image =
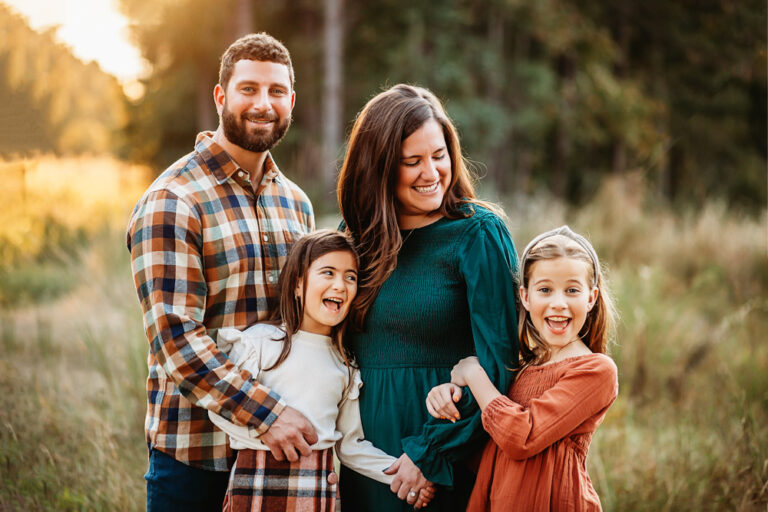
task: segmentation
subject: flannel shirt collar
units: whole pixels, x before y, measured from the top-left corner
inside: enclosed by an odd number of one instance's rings
[[[235,173],[241,171],[247,174],[249,173],[240,167],[229,155],[224,149],[214,142],[213,137],[214,133],[210,131],[204,131],[197,135],[195,146],[195,150],[203,161],[203,166],[209,170],[219,184],[221,184],[234,177]],[[264,171],[261,186],[265,186],[269,183],[273,181],[280,184],[280,171],[270,153],[268,151],[264,165]]]

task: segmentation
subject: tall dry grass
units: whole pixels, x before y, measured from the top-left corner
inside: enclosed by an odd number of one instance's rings
[[[765,214],[759,219],[736,216],[717,204],[680,213],[654,202],[638,177],[608,182],[590,204],[573,209],[543,196],[506,200],[510,228],[520,249],[536,233],[566,222],[592,239],[606,267],[622,316],[612,353],[620,371],[620,395],[595,437],[588,461],[589,470],[607,511],[708,510],[764,511],[768,506],[768,347],[763,341],[768,330],[768,261]],[[47,262],[49,276],[69,283],[54,293],[39,293],[20,302],[0,303],[0,432],[0,510],[143,510],[146,457],[143,429],[146,346],[122,232],[129,208],[144,185],[133,188],[118,186],[107,211],[120,201],[113,220],[68,247],[70,230],[91,229],[94,220],[114,215],[93,210],[79,222],[58,217],[69,256]],[[65,162],[50,168],[72,169],[72,174],[46,174],[49,178],[78,183],[77,171],[90,164]],[[130,167],[111,161],[94,166],[104,173],[121,173]],[[12,263],[35,272],[37,258]],[[74,211],[89,202],[78,200],[63,206]],[[6,236],[7,222],[0,222],[0,237]],[[60,243],[42,240],[41,248]],[[41,211],[55,197],[40,202]]]
[[[143,430],[146,346],[122,232],[130,209],[147,183],[147,171],[108,158],[44,159],[0,164],[0,178],[10,183],[0,194],[0,244],[4,244],[0,260],[0,466],[0,510],[142,510],[144,505],[142,469],[146,464]]]

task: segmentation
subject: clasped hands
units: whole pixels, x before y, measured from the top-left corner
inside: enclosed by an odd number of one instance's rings
[[[300,412],[290,407],[286,407],[267,431],[260,436],[260,440],[267,446],[276,460],[281,461],[285,459],[291,462],[297,462],[300,456],[311,455],[311,445],[317,442],[317,436],[313,426]],[[390,488],[398,497],[418,509],[425,507],[434,497],[435,489],[434,485],[424,477],[419,469],[405,453],[394,463],[384,471],[387,475],[396,475]],[[329,476],[328,483],[332,485],[338,482],[337,474],[333,473]]]
[[[425,478],[420,470],[411,460],[407,454],[403,453],[384,473],[390,475],[395,475],[390,487],[391,491],[397,495],[399,499],[404,500],[415,508],[418,509],[425,507],[434,498],[435,492],[434,484]]]

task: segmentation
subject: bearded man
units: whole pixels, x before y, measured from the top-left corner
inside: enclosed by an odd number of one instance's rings
[[[149,345],[147,391],[148,405],[145,428],[149,457],[147,479],[147,510],[220,510],[234,456],[226,435],[209,420],[208,409],[250,429],[254,437],[260,437],[278,460],[298,460],[317,439],[314,428],[303,415],[285,404],[277,393],[256,381],[250,373],[238,370],[216,344],[216,332],[223,327],[243,329],[264,320],[275,303],[278,275],[293,242],[315,227],[312,207],[305,193],[281,173],[269,152],[287,132],[295,100],[293,68],[286,46],[267,34],[250,34],[234,42],[222,55],[219,80],[212,93],[220,119],[216,132],[201,132],[197,137],[194,149],[163,172],[138,201],[128,225],[127,244]]]

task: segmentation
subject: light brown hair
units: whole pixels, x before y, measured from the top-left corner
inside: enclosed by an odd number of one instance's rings
[[[283,64],[288,67],[291,89],[294,89],[294,74],[290,54],[285,46],[278,40],[266,33],[262,32],[243,36],[229,46],[222,56],[219,73],[219,84],[226,90],[229,81],[233,73],[235,64],[241,60],[251,60]]]
[[[596,286],[599,292],[595,304],[587,314],[584,324],[579,332],[579,336],[587,347],[594,353],[607,353],[611,333],[616,315],[615,307],[594,250],[586,239],[568,230],[566,231],[579,238],[579,242],[560,228],[561,232],[543,238],[526,248],[520,263],[520,285],[527,289],[534,264],[539,261],[560,258],[572,258],[585,263],[589,287]],[[531,321],[530,313],[523,307],[519,307],[520,366],[519,371],[530,365],[537,365],[547,362],[551,356],[551,349]],[[594,276],[596,269],[598,274]]]
[[[438,212],[449,218],[462,218],[474,214],[459,207],[467,203],[481,204],[500,214],[496,206],[476,200],[470,168],[462,153],[457,130],[434,94],[425,88],[404,84],[398,84],[372,98],[357,116],[351,131],[347,150],[338,180],[337,192],[338,201],[347,232],[353,238],[360,257],[362,278],[358,290],[358,308],[351,314],[354,327],[361,329],[367,312],[384,282],[395,268],[402,241],[396,214],[395,188],[400,168],[402,142],[430,119],[434,119],[442,128],[451,162],[451,179]]]
[[[296,295],[296,290],[299,284],[305,277],[308,270],[314,261],[328,253],[341,251],[351,253],[354,257],[356,265],[360,265],[352,240],[341,232],[324,229],[313,232],[302,237],[292,246],[285,264],[281,271],[278,282],[278,292],[279,306],[273,310],[267,323],[282,327],[285,333],[282,350],[276,362],[264,371],[271,370],[279,366],[290,355],[292,336],[298,331],[304,316],[304,305],[306,301],[306,287],[303,287],[303,294],[299,299]],[[350,372],[352,366],[349,351],[344,344],[342,335],[346,319],[331,329],[333,344]],[[354,300],[349,311],[355,310]]]

